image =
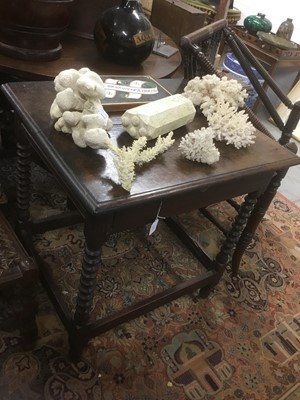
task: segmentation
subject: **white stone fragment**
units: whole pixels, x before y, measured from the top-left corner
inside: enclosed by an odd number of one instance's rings
[[[196,111],[192,101],[180,94],[177,94],[161,99],[127,110],[122,116],[122,125],[131,136],[136,139],[145,135],[148,139],[153,139],[165,134],[189,123],[194,119]]]

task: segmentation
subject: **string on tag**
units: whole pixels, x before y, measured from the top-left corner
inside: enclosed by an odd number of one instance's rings
[[[159,216],[160,211],[162,206],[162,202],[161,200],[159,207],[156,217],[154,221],[151,225],[149,232],[149,235],[152,235],[155,231],[156,230],[160,219],[165,219],[165,217]]]

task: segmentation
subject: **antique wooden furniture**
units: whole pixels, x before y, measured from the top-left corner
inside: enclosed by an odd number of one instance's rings
[[[197,75],[202,76],[206,74],[215,74],[222,78],[222,73],[216,69],[213,65],[221,40],[226,41],[227,46],[231,49],[251,82],[258,95],[258,97],[265,107],[278,129],[279,138],[278,140],[280,144],[288,146],[292,151],[297,152],[297,146],[293,143],[289,143],[293,132],[299,122],[300,116],[300,101],[293,103],[283,92],[267,71],[238,36],[233,29],[229,27],[227,21],[223,19],[215,22],[190,34],[183,37],[181,41],[181,46],[183,50],[184,66],[184,75],[187,80],[191,79]],[[263,78],[270,89],[290,111],[287,121],[283,121],[269,97],[271,93],[267,93],[261,85],[256,75],[252,71],[251,66],[255,68]],[[270,189],[265,195],[268,199],[263,201],[265,208],[272,198],[271,190],[274,196],[282,178],[285,176],[286,170],[278,170],[274,175],[271,185],[274,189]],[[254,112],[249,107],[245,106],[246,111],[252,124],[270,138],[274,138],[267,128],[262,123]],[[250,218],[249,223],[249,229],[243,232],[241,241],[245,249],[250,242],[257,227],[258,220],[254,221]],[[233,258],[233,270],[236,275],[242,252],[236,252]],[[215,219],[203,208],[203,212],[224,231]],[[259,201],[256,206],[257,210],[265,211]],[[233,206],[237,208],[237,206],[233,201],[229,201]]]
[[[50,0],[46,1],[36,0],[15,0],[12,2],[0,2],[0,53],[20,59],[42,61],[40,60],[49,61],[58,58],[61,52],[61,48],[60,39],[68,24],[72,13],[73,0]]]
[[[83,67],[88,67],[100,75],[149,75],[156,79],[169,77],[178,69],[181,64],[181,53],[178,51],[169,58],[163,57],[152,53],[141,65],[133,66],[126,66],[115,64],[104,59],[97,50],[95,41],[66,33],[61,40],[62,46],[62,53],[60,59],[49,62],[36,62],[25,60],[19,60],[4,55],[0,55],[0,71],[11,75],[23,80],[51,80],[61,71],[65,69],[72,68],[79,69]],[[166,35],[162,31],[161,36],[162,40],[176,48],[176,44]],[[160,34],[160,30],[156,30],[157,36]]]
[[[227,19],[228,17],[229,10],[233,8],[232,6],[233,2],[232,0],[221,0],[216,2],[219,4],[216,7],[216,14],[215,14],[212,22],[214,22],[221,19]]]
[[[207,2],[208,1],[194,0],[180,0],[185,3],[198,9],[206,13],[206,18],[205,25],[209,24],[219,19],[221,15],[225,16],[226,15],[222,10],[224,3],[228,0],[219,0]],[[229,5],[228,12],[226,18],[231,25],[236,24],[241,18],[241,11],[233,6],[233,1],[229,0]]]
[[[275,111],[270,111],[270,107],[275,109],[275,105],[278,106],[278,101],[284,103],[288,102],[287,96],[282,91],[274,79],[274,73],[278,67],[299,69],[300,63],[300,48],[298,44],[296,49],[286,50],[282,50],[270,45],[264,44],[258,40],[258,38],[248,34],[239,27],[229,26],[227,22],[221,20],[217,23],[213,23],[209,25],[209,29],[201,28],[182,38],[181,43],[184,54],[185,75],[187,79],[195,76],[195,73],[202,74],[201,70],[206,71],[204,67],[200,67],[201,61],[196,61],[195,50],[190,50],[195,44],[212,64],[218,50],[221,55],[224,55],[225,50],[232,51],[239,62],[244,69],[252,84],[258,93],[259,101],[263,103],[273,118],[272,113]],[[263,88],[250,70],[250,66],[256,68],[260,73],[264,80]],[[266,105],[271,102],[273,105]],[[265,93],[268,86],[269,90]],[[270,98],[270,102],[266,98]]]
[[[182,36],[181,45],[183,50],[184,74],[186,80],[191,79],[197,75],[202,76],[205,74],[215,74],[220,77],[223,75],[213,65],[221,40],[225,40],[243,69],[257,93],[260,100],[264,105],[280,132],[279,142],[284,145],[289,143],[293,131],[299,122],[300,116],[300,101],[293,103],[281,89],[267,71],[238,36],[232,28],[228,26],[227,20],[223,19],[213,23],[188,35]],[[255,68],[273,92],[287,108],[291,110],[287,121],[283,121],[270,99],[269,96],[261,85],[256,74],[254,74],[251,67]],[[273,136],[262,123],[252,110],[245,106],[245,109],[249,116],[249,118],[256,128],[262,131],[267,135],[271,137]]]
[[[287,144],[290,140],[293,131],[297,125],[300,118],[300,101],[293,104],[262,65],[243,42],[228,25],[227,21],[224,19],[215,22],[182,38],[181,44],[184,54],[184,75],[187,80],[191,79],[197,75],[201,76],[205,74],[215,74],[221,77],[221,73],[214,68],[214,62],[221,40],[225,40],[242,67],[257,93],[259,98],[266,108],[274,122],[280,131],[279,143],[283,144]],[[283,121],[269,98],[269,94],[264,89],[261,85],[257,77],[252,71],[251,67],[255,68],[274,93],[286,107],[291,110],[287,122]],[[245,108],[251,121],[255,127],[271,137],[271,134],[252,111],[246,105]]]
[[[33,296],[33,291],[38,279],[37,267],[33,259],[28,256],[7,220],[0,210],[0,329],[16,329],[20,330],[25,346],[33,345],[37,335],[37,328],[35,320],[37,305]]]
[[[184,3],[179,0],[153,0],[150,21],[151,19],[152,24],[160,29],[173,39],[178,46],[182,36],[191,32],[204,26],[206,18],[206,13]]]
[[[252,211],[255,202],[265,191],[275,172],[300,163],[299,157],[258,131],[255,144],[244,150],[238,150],[222,144],[220,150],[223,155],[214,168],[188,161],[181,156],[178,149],[178,143],[183,134],[200,127],[203,121],[197,117],[188,127],[183,127],[175,132],[176,143],[165,153],[145,167],[142,174],[138,174],[129,193],[122,189],[108,152],[77,148],[70,136],[55,131],[49,116],[49,108],[55,96],[52,82],[5,83],[1,89],[15,111],[18,140],[18,228],[26,246],[33,249],[29,233],[46,231],[64,223],[63,216],[70,223],[78,218],[84,219],[85,247],[82,262],[81,278],[77,294],[77,300],[74,312],[67,308],[63,294],[55,285],[46,264],[40,263],[41,278],[68,331],[71,356],[76,358],[87,341],[91,338],[119,324],[153,309],[184,294],[214,285],[218,282],[235,249],[239,247],[239,237]],[[206,272],[169,288],[113,314],[100,316],[95,320],[90,317],[94,292],[97,282],[97,272],[101,264],[101,247],[110,234],[146,224],[155,220],[159,209],[161,216],[169,217],[200,208],[220,200],[250,192],[243,203],[218,255],[213,261],[196,249],[195,253],[207,268]],[[74,212],[49,220],[31,220],[29,199],[30,185],[30,155],[33,148],[56,177],[80,213],[79,217]],[[121,128],[120,113],[110,114],[115,126],[110,133],[113,141],[123,145],[132,144],[132,138]],[[256,210],[256,219],[260,220],[264,215]]]
[[[268,71],[269,75],[274,76],[277,70],[281,68],[293,72],[293,70],[299,70],[300,66],[300,45],[295,43],[295,48],[289,49],[281,49],[273,45],[266,43],[261,40],[256,36],[248,33],[243,26],[231,26],[235,33],[242,41],[256,58]]]
[[[201,28],[213,21],[227,18],[231,0],[221,0],[217,6],[209,7],[215,11],[212,14],[195,7],[194,4],[189,5],[179,0],[153,0],[151,16],[151,22],[174,40],[177,45],[180,45],[180,41],[183,36]]]

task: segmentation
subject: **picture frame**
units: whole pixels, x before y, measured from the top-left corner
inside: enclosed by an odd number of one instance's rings
[[[153,101],[169,96],[172,94],[151,76],[140,75],[124,76],[126,75],[110,76],[102,75],[101,77],[105,86],[106,96],[102,101],[103,108],[108,112],[115,111],[122,111]]]

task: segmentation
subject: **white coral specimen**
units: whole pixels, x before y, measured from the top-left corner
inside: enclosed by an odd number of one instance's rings
[[[207,118],[210,127],[213,129],[215,138],[218,140],[224,140],[228,144],[233,144],[238,150],[242,147],[246,147],[253,143],[254,143],[256,129],[254,127],[248,119],[248,117],[244,110],[237,111],[234,107],[229,106],[228,103],[224,103],[220,108],[219,111],[208,115]]]
[[[143,136],[134,141],[131,147],[124,146],[121,148],[114,146],[111,141],[108,145],[108,147],[114,155],[114,163],[117,170],[121,185],[125,190],[130,191],[132,186],[132,183],[135,177],[135,164],[140,165],[144,163],[149,162],[165,151],[174,143],[174,139],[172,139],[173,134],[172,130],[167,136],[163,137],[159,136],[156,141],[153,147],[145,149],[147,138]]]
[[[109,137],[107,131],[112,128],[112,122],[102,106],[101,101],[105,96],[105,86],[100,76],[88,68],[82,68],[78,71],[74,69],[68,69],[60,72],[54,79],[54,86],[57,93],[55,98],[50,107],[50,116],[55,123],[54,126],[56,130],[72,134],[73,141],[79,147],[84,148],[88,146],[95,149],[102,148],[107,148],[107,144]]]
[[[227,144],[232,144],[237,148],[246,147],[254,142],[255,134],[254,136],[255,129],[244,111],[239,111],[238,108],[244,105],[244,101],[248,93],[237,80],[224,77],[221,79],[214,75],[207,75],[201,78],[196,77],[188,82],[184,90],[184,95],[190,99],[194,104],[199,106],[203,113],[206,117],[209,125],[213,130],[217,140],[225,140]]]
[[[183,137],[180,142],[179,148],[184,156],[188,159],[199,162],[205,163],[210,165],[218,161],[219,161],[220,155],[219,151],[216,147],[213,141],[214,136],[214,132],[212,128],[208,127],[209,128],[202,128],[193,132],[190,132]]]
[[[206,75],[201,78],[198,76],[189,81],[184,89],[184,96],[190,99],[193,103],[195,105],[201,106],[202,111],[214,107],[216,103],[228,103],[236,108],[240,107],[244,105],[244,101],[247,96],[247,92],[237,80],[233,79],[228,79],[226,76],[221,79],[214,75]]]
[[[166,151],[173,144],[175,140],[173,138],[172,140],[173,132],[172,130],[166,137],[163,137],[159,136],[156,141],[155,146],[147,148],[140,152],[136,160],[136,164],[141,165],[150,161],[155,158],[156,158],[156,156]]]

